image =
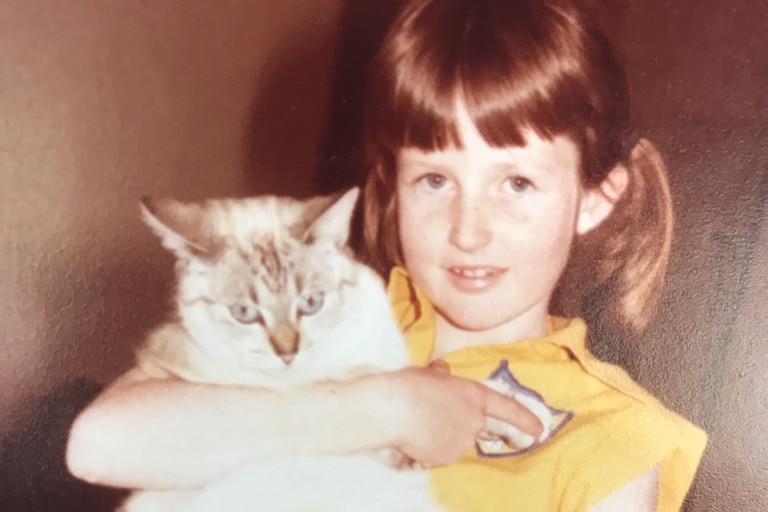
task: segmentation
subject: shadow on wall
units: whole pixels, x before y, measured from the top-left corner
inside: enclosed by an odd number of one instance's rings
[[[328,113],[321,142],[319,160],[314,179],[314,188],[320,193],[329,193],[361,183],[363,176],[360,166],[360,136],[363,126],[363,112],[369,64],[375,54],[387,28],[395,15],[399,2],[395,0],[347,0],[342,26],[341,44],[333,79]]]
[[[101,386],[84,380],[76,380],[66,384],[38,399],[16,424],[9,435],[0,440],[0,459],[4,463],[0,469],[0,510],[26,512],[112,512],[127,493],[119,490],[90,485],[77,480],[68,473],[64,461],[68,430],[78,412],[99,393]]]
[[[263,72],[264,80],[256,84],[250,106],[243,138],[245,182],[244,193],[258,191],[281,195],[301,196],[309,194],[312,189],[312,173],[316,164],[315,150],[318,146],[318,136],[327,114],[327,95],[333,70],[330,57],[336,58],[338,40],[329,45],[327,30],[318,30],[316,26],[314,30],[304,31],[299,38],[286,38],[266,63]],[[307,113],[310,113],[313,124],[311,133],[300,127],[307,122]]]

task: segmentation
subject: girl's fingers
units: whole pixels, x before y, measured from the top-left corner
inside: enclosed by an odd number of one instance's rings
[[[486,405],[486,415],[490,417],[512,425],[535,438],[539,437],[543,431],[543,425],[536,415],[517,401],[511,398],[489,389],[489,393]]]

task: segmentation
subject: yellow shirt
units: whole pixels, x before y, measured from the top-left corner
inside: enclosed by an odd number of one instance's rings
[[[453,464],[430,471],[435,497],[451,511],[477,512],[492,511],[558,512],[584,511],[645,472],[659,465],[659,512],[678,511],[690,486],[706,443],[705,433],[665,407],[637,384],[621,368],[597,360],[586,348],[586,327],[583,321],[551,317],[547,337],[513,343],[472,347],[449,353],[443,357],[455,375],[480,381],[501,373],[513,386],[539,398],[553,411],[556,424],[547,440],[532,449],[516,451],[504,447],[480,445]],[[432,307],[403,270],[396,267],[390,277],[389,292],[395,314],[405,332],[411,357],[415,364],[424,365],[431,361],[435,335],[435,319]]]

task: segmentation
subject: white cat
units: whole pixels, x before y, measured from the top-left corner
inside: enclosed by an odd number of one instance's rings
[[[359,191],[355,188],[337,199],[322,197],[304,201],[270,196],[250,199],[218,200],[187,204],[171,200],[142,200],[144,219],[177,258],[179,320],[162,326],[153,332],[138,353],[138,363],[147,374],[160,378],[175,378],[204,383],[247,385],[283,390],[320,381],[341,380],[368,373],[400,369],[408,365],[404,341],[392,314],[383,283],[373,271],[354,260],[347,246],[350,220]],[[396,469],[377,453],[327,457],[300,455],[264,457],[200,489],[162,492],[137,491],[120,507],[123,512],[224,512],[257,511],[280,512],[436,512],[442,510],[431,498],[427,474],[419,469]]]

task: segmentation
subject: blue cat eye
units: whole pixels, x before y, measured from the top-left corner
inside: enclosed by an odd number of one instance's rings
[[[324,301],[324,296],[322,292],[308,292],[303,294],[298,298],[297,305],[297,312],[299,316],[310,316],[315,314],[322,308]]]
[[[259,310],[256,306],[248,305],[237,304],[229,306],[229,311],[233,318],[239,322],[244,324],[263,323],[263,318]]]

